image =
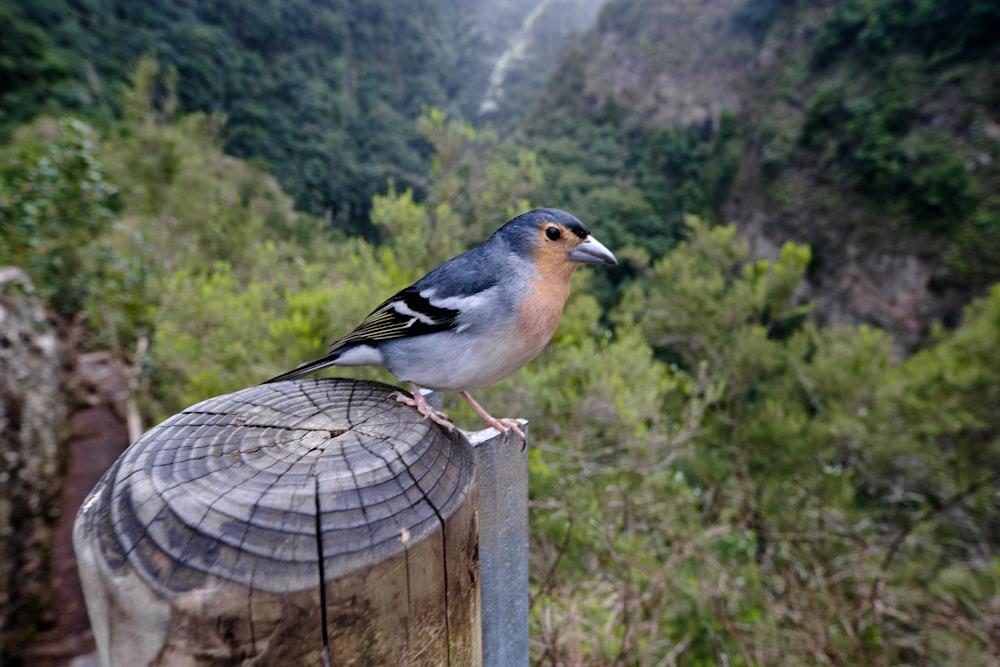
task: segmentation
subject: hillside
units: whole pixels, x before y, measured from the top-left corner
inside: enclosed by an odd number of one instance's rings
[[[299,0],[249,5],[231,0],[148,4],[131,0],[43,0],[0,7],[6,28],[0,39],[0,136],[42,112],[74,111],[106,123],[122,114],[122,89],[142,55],[156,58],[164,75],[161,96],[174,84],[178,94],[166,107],[180,113],[201,111],[225,116],[225,149],[234,156],[265,161],[300,209],[325,217],[335,226],[348,232],[374,233],[366,221],[372,193],[384,191],[388,179],[423,192],[431,147],[416,131],[414,119],[429,105],[458,116],[475,118],[487,98],[492,102],[483,118],[505,125],[515,122],[554,64],[562,41],[574,30],[584,30],[593,18],[600,0],[512,0],[496,3],[474,0],[421,0],[401,5],[385,0],[363,2]]]
[[[906,348],[923,340],[933,321],[955,322],[961,306],[1000,275],[1000,133],[996,132],[1000,81],[996,64],[1000,47],[992,37],[1000,27],[1000,2],[989,1],[946,3],[848,0],[818,5],[797,2],[721,0],[670,3],[620,0],[607,4],[594,28],[562,63],[525,126],[530,140],[557,162],[578,162],[562,156],[562,138],[608,136],[618,153],[607,173],[630,194],[628,207],[615,201],[608,212],[621,219],[645,207],[665,221],[653,235],[676,226],[682,212],[691,211],[736,224],[758,257],[774,258],[786,240],[809,243],[814,251],[807,288],[799,295],[815,301],[818,320],[829,323],[869,323],[892,332]],[[699,187],[682,202],[657,203],[666,191],[689,191],[692,183]],[[647,234],[636,242],[650,248]]]
[[[1000,276],[1000,154],[996,34],[1000,12],[997,0],[966,0],[954,3],[846,0],[818,5],[780,0],[612,0],[589,32],[599,0],[509,0],[505,2],[422,0],[401,13],[393,3],[301,0],[248,8],[228,0],[158,6],[119,0],[45,0],[0,8],[10,27],[0,39],[0,133],[42,112],[77,111],[106,124],[123,113],[121,89],[141,55],[153,55],[160,64],[160,96],[164,113],[210,112],[225,116],[224,145],[228,154],[265,163],[301,210],[325,217],[328,226],[375,238],[368,216],[371,197],[392,182],[425,198],[432,146],[413,121],[428,104],[458,117],[524,131],[525,144],[547,164],[545,184],[531,198],[608,221],[612,243],[633,243],[657,258],[677,242],[686,212],[737,224],[756,257],[773,257],[786,239],[809,243],[815,252],[808,285],[799,296],[814,300],[821,323],[867,322],[887,329],[909,348],[923,340],[932,322],[954,323],[963,304]],[[565,43],[569,46],[553,76],[548,76]],[[605,285],[603,304],[614,303],[613,290]]]

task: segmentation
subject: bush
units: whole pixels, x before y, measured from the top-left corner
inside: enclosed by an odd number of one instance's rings
[[[952,151],[929,130],[914,126],[916,111],[914,103],[899,91],[889,88],[873,98],[863,94],[851,96],[844,87],[823,87],[812,97],[800,135],[800,145],[816,157],[820,175],[859,192],[881,207],[906,213],[918,224],[940,232],[954,233],[976,206],[978,199],[961,157]]]
[[[147,267],[139,259],[119,252],[108,242],[122,204],[119,190],[108,179],[99,158],[98,140],[91,127],[81,121],[67,118],[56,123],[45,119],[20,133],[35,135],[35,140],[21,139],[13,160],[0,167],[0,229],[0,264],[13,264],[26,268],[48,306],[67,322],[85,313],[91,335],[90,344],[116,347],[134,339],[138,331],[148,330],[148,311],[144,304]]]

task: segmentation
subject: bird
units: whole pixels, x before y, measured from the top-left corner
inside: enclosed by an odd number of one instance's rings
[[[512,430],[525,445],[527,439],[518,419],[492,417],[469,393],[493,384],[519,370],[541,352],[555,332],[570,291],[570,281],[577,268],[584,264],[617,265],[616,256],[593,236],[585,224],[568,212],[552,208],[540,208],[518,215],[499,228],[481,245],[446,261],[378,306],[352,332],[331,342],[327,354],[265,381],[269,383],[293,380],[332,366],[383,366],[412,389],[412,398],[399,391],[394,398],[450,431],[454,431],[454,422],[444,413],[429,405],[419,388],[456,393],[466,400],[487,424],[505,435]]]

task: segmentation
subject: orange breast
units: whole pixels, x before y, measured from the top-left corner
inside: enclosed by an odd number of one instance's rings
[[[524,300],[518,310],[516,334],[519,345],[522,349],[521,354],[525,359],[524,363],[535,357],[546,345],[556,330],[569,293],[570,280],[561,280],[554,283],[543,280],[533,280],[528,296]]]

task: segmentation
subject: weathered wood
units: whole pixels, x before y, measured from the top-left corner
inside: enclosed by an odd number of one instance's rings
[[[520,450],[516,439],[497,436],[493,429],[467,434],[475,451],[480,510],[479,514],[480,578],[483,641],[482,656],[484,667],[526,667],[530,662],[529,648],[528,487],[528,449]],[[522,420],[522,427],[528,434],[528,423]]]
[[[75,525],[75,542],[94,632],[103,665],[324,665],[477,665],[481,659],[478,585],[470,573],[477,569],[476,488],[471,447],[461,435],[450,435],[390,397],[396,389],[379,383],[342,380],[314,380],[263,385],[198,403],[148,432],[124,453],[85,501]]]

